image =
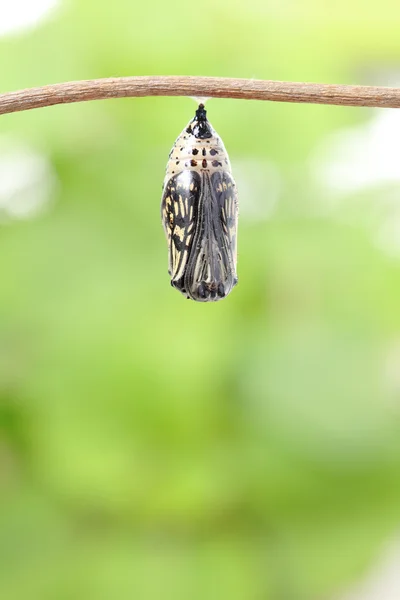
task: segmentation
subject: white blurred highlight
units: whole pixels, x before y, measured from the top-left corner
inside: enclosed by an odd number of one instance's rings
[[[6,222],[16,219],[29,219],[42,212],[50,203],[57,185],[57,179],[48,158],[25,144],[9,138],[0,138],[0,222]]]
[[[363,202],[358,207],[358,214],[363,220],[367,219],[373,240],[379,249],[393,257],[400,258],[400,169],[399,165],[400,147],[400,111],[388,109],[379,109],[368,123],[337,132],[327,137],[322,144],[318,145],[311,160],[311,176],[317,186],[318,194],[323,200],[326,210],[339,210],[342,215],[346,215],[351,205],[351,195],[355,196],[357,202]]]
[[[400,182],[399,158],[400,154],[400,111],[379,109],[374,118],[366,124],[336,133],[328,137],[317,149],[316,155],[313,161],[313,174],[318,183],[322,184],[333,192],[344,193],[357,192],[367,188],[384,184]]]
[[[367,575],[364,580],[354,586],[351,590],[344,594],[336,597],[331,600],[399,600],[400,596],[400,540],[399,538],[389,544],[375,565]]]
[[[31,29],[37,25],[55,9],[59,3],[59,0],[3,0],[0,4],[0,36],[15,33],[20,33],[27,29]]]
[[[233,175],[237,185],[238,192],[240,216],[250,220],[258,221],[268,219],[272,214],[280,196],[282,188],[282,178],[277,166],[271,161],[247,158],[240,160],[236,160],[232,166]]]

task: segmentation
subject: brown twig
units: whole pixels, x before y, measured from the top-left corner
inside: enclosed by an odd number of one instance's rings
[[[112,98],[154,96],[190,96],[264,100],[286,102],[328,104],[334,105],[400,108],[400,89],[385,87],[316,84],[310,83],[204,77],[178,76],[143,76],[141,77],[126,77],[68,82],[0,94],[0,114],[4,114],[59,104]]]

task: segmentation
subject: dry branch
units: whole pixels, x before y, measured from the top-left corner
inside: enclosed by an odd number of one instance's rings
[[[0,94],[0,114],[4,114],[60,104],[112,98],[155,96],[194,96],[304,103],[329,104],[333,105],[400,108],[400,89],[396,88],[369,86],[334,85],[310,83],[204,77],[180,76],[143,76],[141,77],[126,77],[68,82]]]

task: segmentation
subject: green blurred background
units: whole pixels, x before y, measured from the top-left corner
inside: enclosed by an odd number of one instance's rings
[[[400,122],[397,111],[212,99],[207,106],[209,119],[225,141],[240,190],[239,285],[226,300],[213,304],[190,303],[169,286],[167,250],[160,219],[161,186],[169,150],[196,107],[186,98],[142,98],[67,105],[0,117],[0,597],[6,600],[134,599],[285,600],[341,599],[349,587],[363,579],[398,533],[400,518]],[[116,0],[111,3],[88,0],[17,0],[0,7],[1,92],[69,80],[125,75],[180,74],[389,85],[400,82],[399,4],[397,0],[368,4],[363,1],[271,0],[179,2]]]

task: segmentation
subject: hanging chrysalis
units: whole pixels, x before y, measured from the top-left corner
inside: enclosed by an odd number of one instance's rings
[[[200,104],[193,119],[178,137],[170,153],[164,183],[161,209],[163,224],[169,247],[169,273],[171,277],[171,285],[176,288],[187,298],[203,302],[219,300],[229,294],[237,282],[236,268],[237,256],[237,230],[238,208],[236,186],[232,176],[229,158],[222,141],[207,119],[204,105]]]

